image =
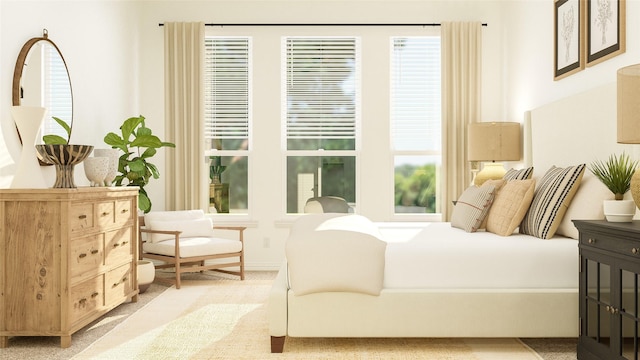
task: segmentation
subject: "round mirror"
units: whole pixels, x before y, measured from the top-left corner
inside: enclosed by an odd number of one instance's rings
[[[19,53],[14,71],[12,90],[12,102],[14,106],[20,105],[45,107],[47,111],[39,136],[54,134],[67,138],[67,132],[52,117],[63,119],[72,128],[73,116],[73,100],[70,80],[67,67],[61,52],[54,42],[49,39],[47,30],[45,29],[42,37],[32,38],[26,42]]]

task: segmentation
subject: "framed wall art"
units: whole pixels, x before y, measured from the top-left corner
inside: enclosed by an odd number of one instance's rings
[[[586,18],[587,66],[591,66],[623,53],[625,52],[626,29],[626,13],[625,0],[586,0]]]
[[[554,23],[554,80],[558,80],[584,69],[585,64],[583,46],[584,48],[584,0],[555,0]]]

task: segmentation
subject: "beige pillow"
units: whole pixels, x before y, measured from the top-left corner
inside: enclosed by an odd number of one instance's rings
[[[457,201],[452,213],[451,220],[451,226],[462,229],[467,232],[474,232],[478,230],[487,214],[493,200],[495,189],[495,185],[480,186],[482,187],[471,186],[467,188]]]
[[[529,179],[527,180],[511,180],[506,183],[498,193],[495,198],[487,217],[487,223],[486,230],[501,236],[509,236],[517,228],[524,217],[532,201],[535,189],[535,180]]]
[[[600,220],[605,219],[602,204],[604,200],[613,200],[615,195],[599,180],[589,171],[585,171],[581,183],[556,232],[556,234],[576,239],[579,239],[579,233],[572,220],[576,219],[581,220]]]
[[[552,166],[545,174],[539,182],[530,207],[521,224],[519,229],[520,233],[526,234],[545,239],[553,237],[564,216],[564,215],[580,185],[586,167],[585,163],[580,165],[563,168]]]
[[[508,180],[500,179],[489,179],[482,184],[482,186],[488,186],[493,185],[495,188],[494,197],[494,201],[496,196],[507,181]],[[479,228],[480,229],[486,229],[487,219],[486,215]]]

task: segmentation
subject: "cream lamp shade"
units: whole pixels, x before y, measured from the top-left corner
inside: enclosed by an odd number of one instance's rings
[[[475,176],[474,185],[479,186],[487,180],[492,179],[499,179],[503,177],[506,171],[503,166],[499,161],[520,161],[521,154],[520,124],[516,122],[479,122],[469,124],[468,129],[467,138],[468,160],[485,162],[482,170]]]
[[[617,142],[628,144],[640,144],[640,64],[636,64],[619,69],[617,73]],[[640,208],[640,169],[637,169],[632,178],[630,186],[630,190],[637,207]]]

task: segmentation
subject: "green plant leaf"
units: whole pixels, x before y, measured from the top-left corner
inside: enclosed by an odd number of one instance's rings
[[[67,144],[67,140],[58,135],[45,135],[44,134],[43,139],[44,144],[50,145]]]
[[[143,122],[145,118],[142,116],[138,116],[140,117],[132,117],[126,120],[125,121],[121,127],[120,127],[122,135],[122,139],[123,139],[128,142],[132,134],[134,134],[135,129]]]
[[[630,183],[638,163],[637,161],[632,161],[628,155],[623,152],[619,157],[614,154],[610,155],[607,161],[605,162],[598,160],[591,163],[589,169],[614,195],[616,200],[622,199],[624,195],[630,188]]]

